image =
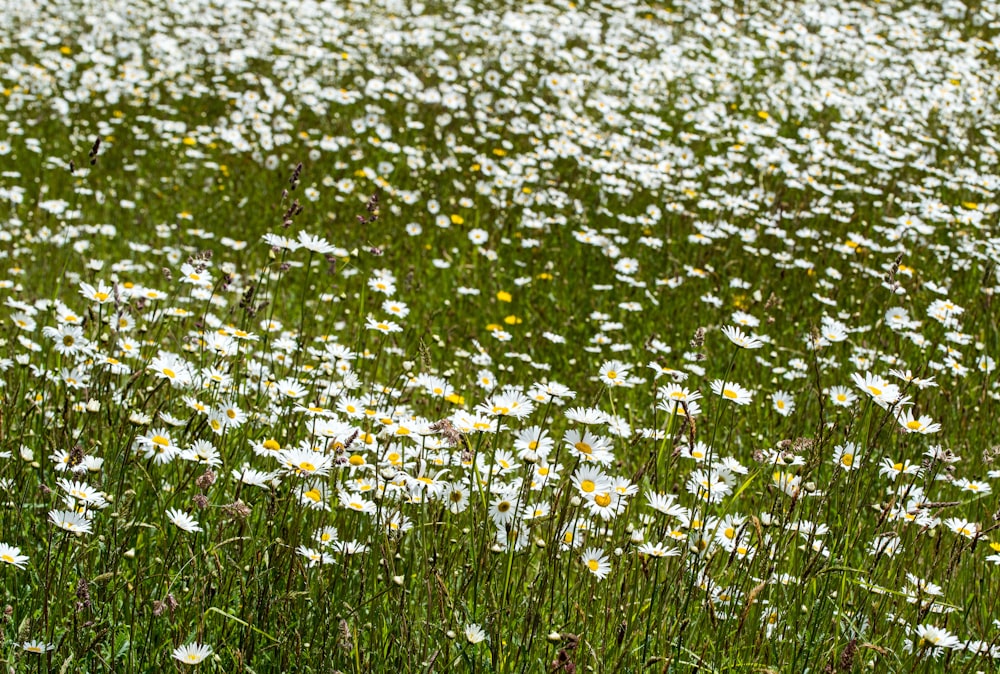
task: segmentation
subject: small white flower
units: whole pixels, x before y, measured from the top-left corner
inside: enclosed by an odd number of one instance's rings
[[[211,646],[200,644],[195,642],[193,643],[181,646],[173,650],[172,655],[174,658],[186,664],[193,665],[199,664],[213,653]]]
[[[190,533],[203,531],[196,520],[189,515],[177,509],[169,509],[166,514],[168,519],[175,525],[182,530]]]
[[[467,640],[470,644],[477,644],[485,640],[487,635],[481,626],[475,623],[472,623],[465,627],[464,633]]]

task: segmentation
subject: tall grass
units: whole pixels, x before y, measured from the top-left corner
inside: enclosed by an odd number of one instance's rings
[[[997,356],[997,3],[892,6],[831,3],[652,5],[189,4],[179,6],[67,3],[3,6],[2,173],[0,415],[0,582],[4,603],[1,660],[12,671],[159,671],[191,665],[222,672],[987,671],[999,655],[996,576]]]

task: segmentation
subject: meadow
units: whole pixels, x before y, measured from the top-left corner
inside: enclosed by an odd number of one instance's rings
[[[8,672],[856,672],[995,671],[1000,653],[1000,511],[991,484],[1000,478],[999,310],[1000,2],[550,1],[536,3],[228,0],[0,2],[0,662]]]

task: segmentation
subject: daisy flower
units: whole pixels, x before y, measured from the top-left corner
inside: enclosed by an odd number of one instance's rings
[[[105,495],[92,487],[84,483],[65,479],[59,479],[56,484],[70,496],[74,499],[90,504],[102,507],[106,502]]]
[[[332,457],[323,453],[300,449],[281,450],[279,458],[282,464],[289,473],[302,476],[327,475],[332,463]]]
[[[314,539],[322,545],[325,546],[333,545],[339,541],[339,534],[336,528],[332,526],[326,526],[316,532]]]
[[[333,252],[335,247],[329,243],[326,239],[317,236],[311,235],[304,231],[300,231],[297,236],[298,242],[300,247],[315,253],[322,255],[327,255]]]
[[[169,509],[166,513],[167,518],[175,525],[183,531],[191,533],[203,531],[196,520],[189,515],[177,509]]]
[[[680,456],[683,458],[690,458],[700,463],[704,461],[711,452],[711,448],[705,443],[701,441],[697,441],[693,446],[686,444],[681,446]]]
[[[649,507],[659,512],[668,516],[682,518],[688,516],[688,512],[686,508],[674,502],[677,498],[677,494],[665,494],[649,492],[646,496]]]
[[[143,448],[143,458],[148,459],[154,459],[155,464],[165,464],[170,462],[173,458],[181,453],[181,449],[173,441],[169,432],[161,427],[150,430],[146,435],[136,437],[136,443]]]
[[[955,517],[946,519],[943,523],[948,529],[955,533],[970,539],[975,538],[980,530],[979,524],[974,522]]]
[[[589,548],[584,551],[581,559],[586,568],[600,580],[604,579],[611,572],[611,566],[607,556],[603,551],[598,548]]]
[[[963,646],[960,640],[945,629],[934,626],[926,625],[918,625],[915,630],[915,637],[913,645],[914,650],[918,651],[930,650],[933,657],[936,657],[942,653],[943,649],[959,649]]]
[[[305,557],[309,560],[308,567],[311,568],[319,564],[329,564],[333,563],[333,557],[329,554],[303,545],[299,545],[296,550],[300,555]]]
[[[856,385],[863,391],[871,396],[874,401],[884,408],[897,402],[900,394],[898,386],[890,383],[878,375],[874,375],[869,372],[865,372],[864,375],[857,373],[852,373],[852,378]]]
[[[475,623],[473,623],[466,626],[464,633],[466,640],[471,644],[478,644],[486,639],[486,634],[482,627]]]
[[[112,295],[113,289],[103,281],[99,281],[96,288],[90,284],[81,282],[79,290],[80,294],[85,298],[99,304],[105,304],[113,299]]]
[[[607,414],[600,410],[595,408],[589,408],[578,407],[569,409],[564,416],[570,421],[581,423],[587,425],[591,425],[603,423],[607,420]]]
[[[588,511],[593,515],[599,516],[602,520],[610,520],[617,516],[627,505],[628,500],[609,490],[596,493],[585,499],[584,504]]]
[[[771,397],[774,408],[781,416],[789,416],[795,408],[795,404],[794,400],[790,394],[784,391],[776,391]]]
[[[965,478],[959,478],[952,482],[953,486],[957,487],[964,491],[968,491],[976,494],[983,495],[991,493],[991,487],[987,482],[969,480]]]
[[[442,501],[447,504],[448,509],[451,513],[456,514],[463,512],[467,507],[469,502],[469,494],[466,488],[460,482],[452,482],[447,484],[443,492]]]
[[[711,383],[711,390],[716,394],[733,402],[738,405],[748,405],[752,399],[752,392],[733,382],[726,382],[722,380],[716,380]]]
[[[20,548],[9,545],[5,543],[0,543],[0,561],[16,567],[20,569],[24,569],[26,564],[29,560],[28,556],[20,554]]]
[[[212,654],[212,647],[195,642],[193,643],[181,646],[173,650],[172,655],[174,658],[186,664],[195,665],[200,663]]]
[[[489,514],[494,523],[497,527],[501,527],[505,526],[514,520],[518,513],[519,507],[517,499],[508,494],[502,494],[490,503]]]
[[[845,471],[857,470],[860,466],[860,462],[857,457],[858,446],[853,443],[849,442],[844,445],[838,445],[834,447],[833,464]]]
[[[366,327],[386,334],[391,333],[400,332],[404,329],[398,324],[393,321],[378,321],[369,315],[366,320]]]
[[[563,441],[566,447],[580,454],[582,459],[602,464],[610,464],[613,459],[610,442],[605,438],[592,434],[588,430],[582,433],[572,428],[564,434]]]
[[[832,402],[835,406],[845,407],[851,407],[857,399],[857,396],[851,390],[844,386],[834,386],[830,388],[829,394]]]
[[[868,555],[884,555],[892,557],[902,551],[902,545],[899,537],[895,534],[879,535],[874,540],[869,543]]]
[[[172,386],[179,387],[189,386],[193,382],[193,377],[188,363],[173,353],[165,352],[161,352],[158,356],[153,359],[148,368],[152,372],[159,377],[169,380]]]
[[[680,548],[667,547],[660,543],[644,543],[637,548],[637,553],[657,558],[676,556],[680,554]]]
[[[607,386],[615,387],[626,386],[630,385],[628,373],[631,366],[617,360],[603,362],[599,372],[599,380]]]
[[[67,531],[75,533],[92,533],[92,529],[91,522],[84,516],[74,511],[62,511],[54,510],[49,512],[49,518],[56,526]]]
[[[374,502],[366,500],[360,494],[353,494],[342,489],[338,491],[338,499],[342,507],[356,511],[372,515],[376,513],[377,508]]]
[[[941,425],[938,423],[933,423],[931,416],[923,415],[918,418],[914,417],[912,410],[907,409],[898,411],[896,418],[898,422],[905,432],[909,433],[932,434],[941,430]]]
[[[723,334],[734,344],[739,348],[752,349],[758,349],[762,347],[764,343],[759,337],[746,335],[740,328],[732,326],[727,326],[722,328]]]
[[[594,495],[610,491],[612,483],[609,477],[598,467],[589,465],[583,465],[572,475],[572,483],[580,492],[584,498],[592,498]]]
[[[20,643],[20,645],[23,650],[30,653],[42,654],[55,649],[55,645],[53,644],[36,640],[31,640]]]
[[[894,481],[899,474],[918,475],[922,472],[919,464],[912,464],[907,460],[903,462],[894,462],[887,457],[882,459],[882,464],[879,469],[880,475],[885,475]]]
[[[736,311],[731,315],[731,320],[740,326],[750,328],[757,328],[760,324],[760,320],[748,313],[741,311]]]

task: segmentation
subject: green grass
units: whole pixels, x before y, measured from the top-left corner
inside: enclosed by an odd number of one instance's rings
[[[183,667],[184,646],[206,644],[205,672],[387,672],[988,671],[999,652],[996,532],[997,418],[997,225],[996,4],[981,3],[961,18],[933,5],[796,4],[702,8],[663,5],[427,6],[253,6],[119,7],[96,17],[74,4],[4,8],[0,111],[0,292],[3,296],[0,365],[2,663],[14,671],[150,672]],[[722,329],[735,326],[764,343],[741,349]],[[56,527],[73,511],[88,533]],[[269,242],[306,235],[311,249]],[[750,404],[729,401],[746,388]]]

